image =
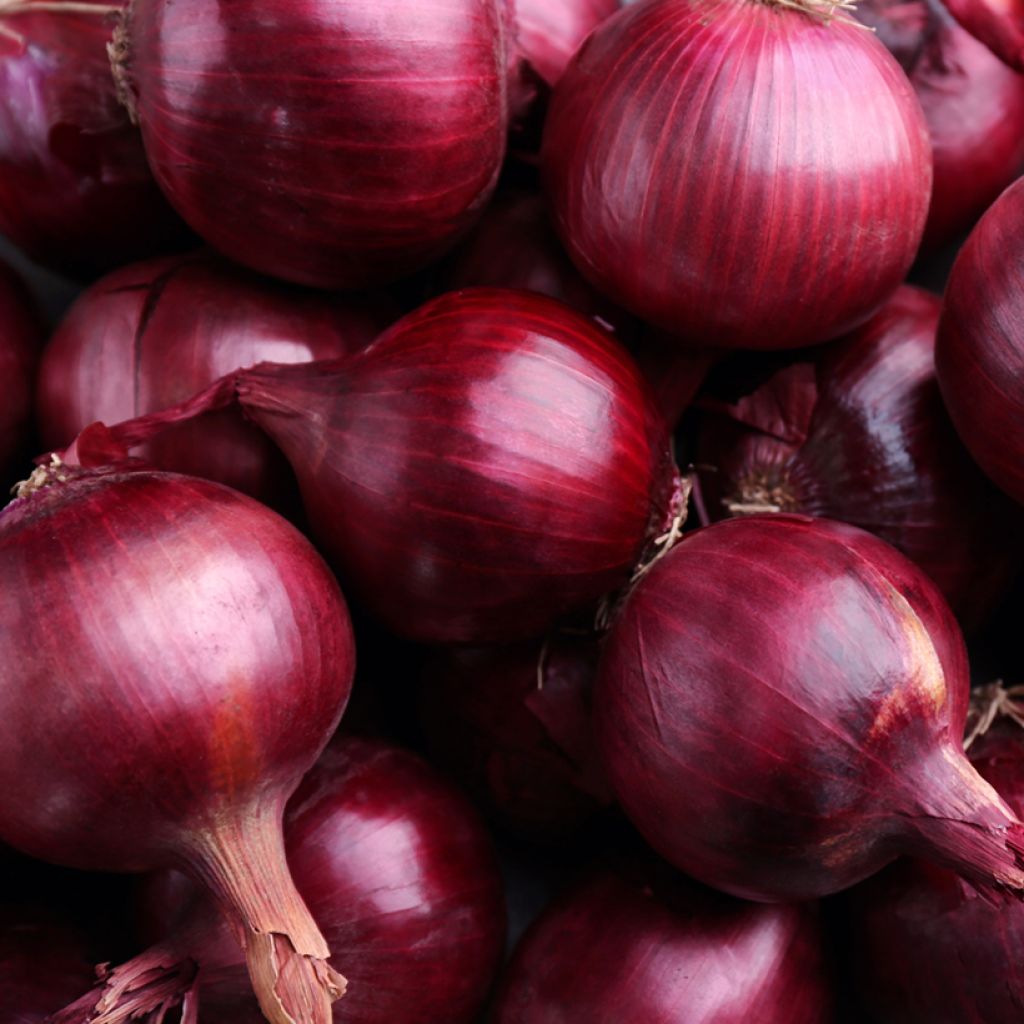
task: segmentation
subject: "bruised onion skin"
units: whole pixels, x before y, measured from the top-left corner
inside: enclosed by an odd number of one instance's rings
[[[294,367],[258,367],[240,374],[236,388],[244,411],[279,445],[296,472],[314,536],[340,569],[347,587],[391,632],[425,642],[499,643],[541,634],[561,615],[586,607],[626,580],[648,543],[674,517],[677,494],[665,425],[636,366],[610,335],[582,315],[537,294],[498,289],[471,289],[440,296],[398,322],[367,349],[347,361]]]
[[[915,853],[956,870],[979,888],[1024,889],[1024,827],[964,758],[961,744],[969,684],[965,651],[954,618],[935,587],[914,565],[874,536],[842,524],[796,516],[774,515],[728,520],[690,535],[653,566],[631,593],[607,641],[595,691],[595,730],[607,772],[624,810],[656,850],[689,875],[734,895],[764,901],[807,899],[839,891],[872,874],[901,853]]]
[[[1024,980],[1020,975],[1020,951],[1024,946],[1024,908],[1016,904],[995,907],[978,896],[953,873],[923,862],[907,860],[898,863],[850,893],[850,906],[856,925],[854,950],[859,969],[860,990],[876,1024],[1016,1024],[1024,1013]],[[970,750],[971,762],[1019,816],[1024,810],[1024,733],[1014,724],[1000,725],[982,737]]]
[[[571,835],[612,801],[611,794],[595,749],[591,719],[591,695],[597,667],[597,644],[593,638],[558,635],[544,641],[488,648],[448,648],[435,652],[426,663],[420,695],[421,716],[434,762],[448,769],[503,828],[530,839],[555,842]]]
[[[76,301],[45,350],[38,381],[37,418],[42,443],[52,450],[68,445],[83,428],[98,420],[113,423],[155,411],[186,398],[228,372],[264,361],[295,363],[339,357],[368,345],[389,319],[383,306],[369,301],[342,300],[283,286],[239,269],[218,258],[197,254],[160,259],[124,268],[97,282]],[[139,452],[158,467],[218,481],[274,506],[287,505],[296,485],[285,459],[255,426],[245,423],[237,411],[221,411],[167,432]]]
[[[831,987],[822,954],[823,943],[817,911],[813,905],[767,906],[740,902],[679,879],[669,901],[659,889],[605,870],[572,888],[544,913],[522,940],[503,983],[493,1024],[622,1024],[627,1021],[660,1024],[826,1024],[833,1020]]]
[[[168,205],[149,170],[139,135],[117,98],[106,47],[113,31],[112,5],[90,0],[75,4],[39,4],[29,0],[0,7],[0,230],[37,262],[73,276],[90,278],[116,266],[181,245],[189,235],[184,225]]]
[[[936,347],[936,369],[943,397],[958,433],[977,463],[998,486],[1018,502],[1024,503],[1024,307],[1019,288],[1020,271],[1024,263],[1024,181],[1019,180],[1002,194],[979,222],[960,251],[947,284]]]
[[[285,820],[288,861],[294,879],[330,945],[334,965],[349,980],[346,995],[334,1006],[334,1024],[471,1024],[486,995],[503,950],[505,930],[504,894],[490,839],[470,807],[443,778],[417,756],[381,742],[348,738],[332,742],[289,803]],[[187,880],[176,872],[152,877],[143,896],[149,922],[169,948],[199,964],[198,1024],[262,1024],[263,1020],[247,988],[242,957],[229,931]],[[157,948],[116,970],[122,974],[151,961]],[[188,933],[199,938],[191,947],[180,940]]]
[[[23,454],[31,419],[33,381],[41,336],[41,326],[24,285],[14,272],[0,262],[0,473],[6,474],[17,458]]]
[[[860,27],[765,3],[729,0],[645,0],[614,15],[586,39],[555,90],[543,140],[542,167],[559,233],[578,269],[604,294],[687,344],[700,347],[785,348],[819,342],[843,333],[868,317],[898,287],[916,254],[927,214],[933,172],[926,123],[905,75],[880,43]]]
[[[308,541],[283,519],[237,492],[206,481],[150,471],[53,467],[41,485],[0,513],[0,641],[8,653],[0,667],[0,786],[8,796],[0,805],[0,839],[38,858],[85,869],[139,871],[174,865],[185,868],[213,892],[236,929],[269,1021],[286,1024],[290,1018],[271,1007],[270,988],[286,1006],[307,1005],[310,1024],[326,1021],[336,981],[326,973],[327,948],[289,878],[280,827],[284,804],[335,728],[348,696],[354,665],[353,639],[347,611],[337,584]]]
[[[354,288],[393,280],[436,259],[469,227],[493,190],[503,157],[506,130],[505,37],[498,0],[183,0],[133,0],[122,28],[119,76],[139,120],[150,167],[173,205],[206,241],[238,262],[268,274],[311,286]]]
[[[696,462],[711,467],[701,480],[714,519],[755,509],[795,512],[839,520],[870,530],[908,556],[937,583],[963,625],[980,626],[1012,581],[1020,563],[1019,510],[985,480],[961,444],[949,420],[935,377],[934,350],[941,300],[924,291],[904,285],[872,319],[844,340],[808,352],[805,358],[778,365],[734,402],[716,403],[703,419]]]

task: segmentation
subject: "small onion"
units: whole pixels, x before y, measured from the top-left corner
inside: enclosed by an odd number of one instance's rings
[[[959,872],[981,890],[1024,890],[1024,826],[966,760],[961,746],[969,686],[965,651],[957,625],[933,583],[907,559],[872,535],[842,524],[796,516],[768,515],[728,520],[690,535],[656,563],[634,588],[608,638],[594,695],[595,729],[608,775],[625,811],[656,850],[690,875],[734,895],[765,901],[809,899],[839,891],[877,871],[901,853],[915,853]]]
[[[6,474],[23,451],[31,418],[33,380],[41,335],[41,326],[22,282],[6,265],[0,263],[0,474]]]
[[[787,348],[839,336],[870,315],[902,281],[917,251],[930,199],[932,164],[925,119],[905,75],[873,34],[837,18],[823,24],[813,0],[787,5],[726,0],[645,0],[608,19],[583,43],[555,91],[543,141],[542,166],[560,235],[577,267],[600,291],[644,319],[696,347]]]
[[[1024,262],[1024,180],[1020,180],[1005,191],[977,225],[960,252],[948,281],[936,347],[936,368],[942,394],[959,435],[976,461],[997,485],[1018,501],[1024,503],[1024,302],[1019,285],[1019,269]]]
[[[827,1024],[833,1020],[830,980],[823,961],[821,931],[815,906],[767,906],[743,903],[683,881],[653,886],[644,878],[628,878],[604,870],[573,888],[546,911],[522,940],[503,984],[493,1024],[620,1024],[646,1022],[673,1024]]]
[[[188,231],[163,197],[149,169],[138,134],[117,99],[106,47],[114,30],[112,12],[121,6],[100,0],[42,3],[31,0],[7,0],[0,4],[0,229],[34,260],[65,273],[87,278],[129,261],[161,252],[185,242]]]
[[[503,157],[506,131],[505,40],[499,0],[173,0],[133,0],[118,33],[115,76],[141,127],[146,153],[156,178],[177,210],[204,239],[239,263],[294,282],[323,287],[359,287],[396,278],[437,258],[470,226],[494,187]]]

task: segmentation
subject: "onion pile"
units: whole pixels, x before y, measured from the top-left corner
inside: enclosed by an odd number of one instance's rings
[[[5,474],[13,466],[15,458],[23,454],[31,417],[33,379],[36,365],[41,328],[22,281],[5,265],[0,262],[0,474]]]

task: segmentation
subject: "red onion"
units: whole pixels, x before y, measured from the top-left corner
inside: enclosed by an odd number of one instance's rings
[[[385,325],[385,311],[367,303],[345,302],[281,286],[201,254],[153,261],[121,269],[97,283],[77,300],[46,349],[39,377],[37,414],[42,442],[51,449],[69,444],[78,432],[97,419],[112,423],[161,409],[185,398],[232,370],[268,360],[286,364],[336,357],[366,346]],[[257,428],[243,422],[237,412],[220,412],[172,431],[147,446],[144,457],[162,468],[211,479],[239,489],[268,504],[281,505],[284,495],[294,495],[295,481],[283,457]]]
[[[119,32],[115,64],[123,93],[138,118],[152,171],[174,206],[202,237],[236,261],[287,280],[323,287],[358,287],[395,278],[435,260],[471,224],[495,185],[503,156],[506,128],[503,18],[497,0],[270,0],[260,3],[199,0],[133,0]]]
[[[31,0],[8,0],[0,6],[0,230],[36,261],[73,275],[89,277],[125,262],[162,251],[184,242],[188,232],[162,196],[148,167],[138,133],[117,99],[106,47],[113,30],[114,16],[122,4],[90,0],[48,3]]]
[[[936,347],[936,368],[942,394],[959,435],[981,468],[1010,496],[1024,503],[1024,309],[1016,267],[1024,257],[1024,180],[1012,185],[985,214],[960,251],[947,285]]]
[[[478,288],[441,296],[401,320],[366,350],[347,360],[292,366],[267,365],[233,375],[176,409],[123,425],[114,432],[121,444],[138,444],[173,423],[235,401],[279,445],[296,472],[313,532],[367,608],[396,634],[427,642],[500,642],[538,635],[564,614],[586,607],[623,583],[649,544],[678,517],[682,496],[668,450],[666,428],[635,365],[605,330],[555,301],[525,292]]]
[[[334,1024],[470,1024],[486,994],[504,944],[504,896],[489,839],[471,811],[444,780],[416,756],[378,742],[347,738],[330,746],[289,803],[285,824],[289,867],[333,952],[332,961],[348,978],[347,994],[334,1008]],[[180,874],[156,876],[148,890],[149,913],[165,935],[174,927],[175,933],[147,952],[113,971],[107,992],[126,986],[133,979],[142,985],[118,1009],[119,1015],[133,998],[136,1012],[150,1008],[144,997],[146,987],[187,959],[199,966],[193,996],[200,1024],[259,1024],[262,1019],[245,982],[244,961],[225,924]],[[57,1024],[83,1020],[84,1007],[94,1005],[99,990],[56,1018]]]
[[[22,282],[6,265],[0,263],[0,474],[5,474],[22,452],[30,422],[32,386],[41,328]]]
[[[84,869],[141,871],[170,865],[186,869],[217,897],[243,947],[263,1010],[272,1024],[324,1024],[343,983],[327,966],[328,948],[288,875],[281,832],[283,805],[336,726],[351,685],[354,651],[346,607],[336,583],[310,544],[287,522],[246,497],[219,485],[175,475],[110,467],[91,471],[56,464],[37,470],[22,496],[0,513],[0,640],[6,653],[0,674],[0,839],[36,857]]]
[[[563,839],[612,801],[594,746],[591,722],[591,694],[597,663],[597,646],[592,638],[555,635],[546,641],[491,648],[449,648],[438,652],[427,661],[421,693],[421,714],[434,760],[452,772],[504,827],[533,839]]]
[[[595,31],[577,53],[554,93],[541,158],[558,230],[576,266],[602,292],[651,323],[696,346],[778,348],[808,344],[839,335],[869,316],[900,283],[915,256],[924,226],[931,187],[931,159],[925,120],[906,77],[872,34],[839,18],[823,24],[824,7],[811,0],[799,0],[797,11],[775,3],[737,3],[731,0],[648,0],[622,10]]]
[[[813,906],[767,906],[743,903],[679,880],[668,890],[604,871],[572,889],[546,911],[521,942],[504,983],[494,1024],[613,1024],[656,1022],[660,1024],[828,1024],[832,1019],[830,984],[824,967],[818,914]]]
[[[924,0],[860,0],[855,13],[859,20],[878,29],[879,37],[906,70],[921,103],[929,129],[934,157],[934,186],[923,246],[939,246],[969,228],[1008,184],[1024,169],[1024,135],[1016,128],[1024,122],[1024,78],[1006,66],[985,47],[961,28],[939,4]]]
[[[963,622],[980,626],[1007,588],[1020,564],[1019,510],[988,483],[962,447],[950,423],[935,379],[934,347],[941,300],[917,289],[904,286],[874,318],[846,339],[808,353],[804,359],[773,366],[736,401],[718,405],[704,420],[696,461],[713,468],[703,480],[713,517],[756,511],[793,511],[840,520],[868,529],[907,555],[932,577]]]
[[[594,28],[616,12],[621,5],[620,0],[558,0],[554,2],[543,0],[514,0],[515,16],[517,29],[516,44],[518,51],[549,87],[556,85],[577,48]]]
[[[690,535],[656,563],[632,591],[608,638],[594,695],[596,735],[610,779],[625,811],[650,843],[680,869],[726,892],[760,901],[808,899],[838,891],[872,874],[901,853],[916,853],[958,871],[980,889],[1024,890],[1024,829],[990,786],[970,767],[960,747],[968,693],[967,659],[956,623],[934,585],[911,562],[873,536],[844,524],[778,514],[729,520]]]
[[[944,4],[964,28],[1007,64],[1018,71],[1024,71],[1024,5],[1018,0],[944,0]]]

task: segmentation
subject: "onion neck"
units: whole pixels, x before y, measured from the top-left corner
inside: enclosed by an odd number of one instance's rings
[[[793,513],[805,510],[791,477],[784,467],[755,468],[738,481],[731,494],[723,499],[723,505],[730,516],[736,516],[767,513]]]
[[[856,10],[856,0],[758,0],[769,7],[797,11],[826,24],[836,21],[872,31],[869,27],[854,19],[850,13]]]

